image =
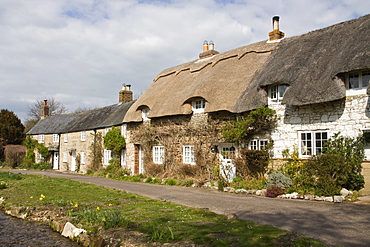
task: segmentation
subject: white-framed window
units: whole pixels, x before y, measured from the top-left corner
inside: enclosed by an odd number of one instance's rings
[[[69,152],[65,151],[63,153],[63,162],[68,162],[68,153]]]
[[[163,164],[164,160],[164,146],[154,146],[153,149],[153,162],[156,164]]]
[[[141,111],[142,113],[142,117],[143,121],[148,121],[151,119],[148,117],[150,110],[147,106],[145,109],[144,107]]]
[[[204,99],[197,99],[193,101],[192,102],[192,109],[193,113],[203,113],[205,108],[206,102],[206,100]]]
[[[86,131],[81,131],[81,141],[86,141]]]
[[[109,165],[109,161],[111,160],[111,150],[104,149],[104,165]]]
[[[194,146],[192,145],[184,145],[183,148],[183,162],[184,164],[188,164],[195,165],[194,148]]]
[[[65,133],[64,136],[64,142],[67,143],[68,141],[68,133]]]
[[[43,156],[39,153],[37,153],[37,161],[38,163],[43,162]]]
[[[272,85],[268,87],[268,94],[269,102],[280,102],[282,100],[286,90],[287,86],[288,85],[280,85],[276,84],[278,85]]]
[[[59,143],[59,134],[53,134],[53,142],[55,143]]]
[[[254,150],[266,150],[268,142],[268,140],[266,139],[254,139],[256,140],[251,140],[249,144],[249,149]]]
[[[127,136],[127,124],[123,124],[121,130],[121,134],[125,139]]]
[[[370,71],[359,71],[355,72],[345,73],[345,83],[347,91],[346,90],[346,95],[348,96],[360,94],[366,94],[366,91],[368,86],[370,82]]]
[[[123,148],[121,151],[121,165],[125,167],[127,166],[126,157],[126,148]]]
[[[301,157],[309,157],[309,156],[321,154],[323,149],[324,144],[328,141],[329,135],[327,131],[317,130],[319,131],[305,131],[299,132],[299,153]]]
[[[38,143],[44,143],[44,134],[39,134],[38,137]]]
[[[112,128],[109,127],[105,128],[104,135],[106,135],[111,129]]]
[[[80,162],[81,164],[85,164],[86,160],[86,157],[85,152],[80,152]]]

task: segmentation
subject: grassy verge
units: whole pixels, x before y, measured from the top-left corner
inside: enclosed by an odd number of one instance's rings
[[[30,207],[29,215],[47,212],[43,217],[65,217],[78,227],[86,229],[89,233],[103,235],[107,232],[113,230],[137,231],[145,233],[149,242],[184,242],[207,246],[325,246],[320,243],[301,236],[288,237],[285,231],[268,226],[260,226],[248,221],[234,220],[228,220],[227,218],[202,209],[195,209],[163,201],[154,200],[117,190],[109,189],[97,186],[64,179],[30,175],[22,175],[0,172],[0,179],[5,185],[0,191],[0,197],[4,197],[5,200],[1,206],[4,210],[13,206]]]

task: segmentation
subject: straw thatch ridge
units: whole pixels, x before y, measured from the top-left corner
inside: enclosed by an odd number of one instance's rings
[[[31,135],[42,134],[56,134],[76,132],[80,131],[89,130],[99,129],[118,125],[122,124],[122,121],[127,111],[134,102],[127,103],[120,103],[101,108],[96,109],[79,113],[71,114],[67,114],[47,117],[47,118],[39,120],[38,122],[27,134]]]
[[[266,93],[260,88],[275,84],[285,84],[289,85],[282,102],[283,104],[294,105],[304,105],[331,101],[340,99],[345,97],[345,86],[342,80],[337,77],[346,72],[364,69],[370,69],[370,14],[357,19],[337,24],[327,28],[311,32],[307,34],[282,40],[269,59],[256,75],[250,86],[243,94],[234,110],[238,112],[247,111],[267,104]],[[259,97],[265,97],[263,100]]]
[[[156,77],[151,85],[139,99],[134,103],[125,116],[124,122],[138,122],[142,121],[140,107],[147,106],[150,110],[148,117],[153,118],[166,116],[192,114],[191,110],[190,99],[198,98],[202,98],[207,101],[205,112],[227,111],[232,112],[235,105],[241,94],[249,84],[258,68],[264,64],[276,47],[277,43],[269,44],[264,41],[232,50],[209,58],[195,60],[163,71]]]

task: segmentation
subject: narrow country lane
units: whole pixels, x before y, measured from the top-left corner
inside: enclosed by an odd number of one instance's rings
[[[207,208],[212,211],[221,214],[235,214],[239,219],[252,221],[258,224],[267,224],[278,228],[296,232],[303,235],[322,241],[328,245],[339,246],[370,246],[370,205],[363,205],[351,203],[334,203],[310,201],[281,199],[241,195],[220,192],[199,188],[190,188],[127,182],[97,177],[93,177],[50,171],[35,171],[9,170],[1,169],[4,171],[10,171],[15,173],[30,174],[35,174],[69,179],[82,182],[94,184],[117,189],[155,199],[162,199],[187,206],[199,208]]]

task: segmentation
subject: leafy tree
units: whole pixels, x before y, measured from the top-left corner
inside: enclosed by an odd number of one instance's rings
[[[5,109],[1,109],[3,110],[0,110],[0,161],[4,161],[4,155],[3,148],[5,145],[12,144],[21,144],[23,140],[25,137],[24,131],[24,127],[19,118],[11,111]]]
[[[27,117],[25,122],[26,132],[28,131],[37,123],[41,116],[40,117],[41,113],[40,110],[42,105],[44,104],[44,100],[36,100],[32,105],[28,106]],[[47,99],[47,103],[49,107],[49,114],[50,116],[63,114],[67,112],[67,108],[61,103],[56,100],[52,97],[48,98]]]
[[[120,155],[121,150],[126,146],[125,138],[121,135],[121,133],[120,129],[116,127],[112,127],[112,129],[110,129],[104,137],[104,147],[109,150],[112,150],[113,154],[113,157],[119,157]]]
[[[233,121],[227,124],[223,127],[222,134],[224,138],[228,141],[242,145],[246,143],[253,136],[260,133],[273,129],[276,125],[277,118],[276,115],[276,111],[271,109],[267,107],[261,107],[257,109],[252,111],[245,117],[239,120]]]
[[[8,110],[2,109],[0,112],[0,139],[5,145],[10,144],[21,144],[25,137],[24,131],[24,127],[20,120],[13,112]]]

